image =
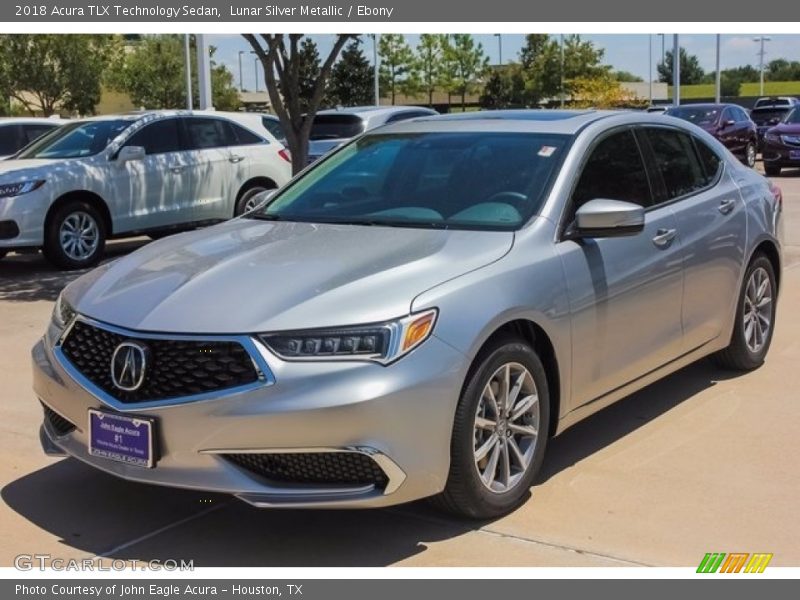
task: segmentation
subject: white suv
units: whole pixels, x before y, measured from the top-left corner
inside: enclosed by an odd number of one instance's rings
[[[246,119],[235,119],[212,112],[158,111],[95,118],[71,122],[38,140],[12,160],[0,162],[0,256],[13,249],[42,248],[47,259],[60,268],[85,268],[99,261],[107,238],[146,234],[156,237],[178,230],[188,229],[225,220],[245,212],[259,192],[279,187],[291,179],[291,159],[282,145],[262,127],[250,126]]]

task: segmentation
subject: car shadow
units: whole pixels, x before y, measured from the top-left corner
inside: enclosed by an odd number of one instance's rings
[[[172,489],[127,482],[98,471],[71,459],[64,459],[7,484],[0,493],[5,504],[31,524],[57,537],[64,546],[66,558],[71,550],[117,559],[156,560],[191,560],[197,566],[387,566],[425,552],[431,544],[468,534],[490,523],[462,520],[440,513],[425,501],[393,508],[353,511],[258,510],[228,496]],[[551,441],[543,467],[533,491],[564,470],[608,446],[722,380],[737,375],[716,369],[708,360],[690,366],[597,413]]]
[[[0,301],[9,301],[30,302],[43,300],[54,301],[62,289],[72,281],[90,270],[62,271],[57,270],[45,260],[40,252],[33,251],[20,254],[11,254],[0,260]],[[139,238],[129,240],[108,242],[103,262],[107,262],[142,247],[150,239]]]

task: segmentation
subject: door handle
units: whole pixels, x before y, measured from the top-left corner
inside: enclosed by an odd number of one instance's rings
[[[721,201],[718,207],[719,212],[726,215],[733,211],[735,207],[735,199],[727,199]]]
[[[659,248],[667,248],[675,238],[677,234],[676,229],[662,229],[657,229],[656,236],[652,240],[655,246]]]
[[[170,167],[170,171],[175,174],[179,174],[183,172],[185,168],[184,166],[172,166],[174,167]]]
[[[231,155],[228,160],[232,163],[237,163],[241,162],[245,157],[244,156],[236,155]]]

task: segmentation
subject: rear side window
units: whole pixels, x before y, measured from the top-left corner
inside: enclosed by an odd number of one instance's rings
[[[588,201],[600,198],[627,201],[647,207],[652,204],[652,197],[645,167],[637,142],[632,131],[628,130],[607,136],[592,151],[584,167],[572,198],[572,210],[575,211]]]
[[[144,148],[147,155],[158,154],[180,151],[181,149],[178,121],[177,119],[163,119],[147,125],[133,135],[126,141],[125,146],[140,146]]]
[[[22,142],[26,145],[35,140],[56,127],[51,125],[31,124],[26,124],[21,126],[23,131]]]
[[[675,130],[660,129],[646,129],[646,134],[653,152],[657,169],[660,173],[664,183],[666,194],[666,201],[690,194],[705,187],[707,183],[704,171],[695,153],[692,141],[688,135]]]
[[[265,117],[262,117],[262,124],[265,129],[278,140],[282,140],[286,137],[284,133],[283,128],[280,122],[276,120]]]
[[[709,185],[715,181],[721,168],[722,162],[718,155],[703,142],[696,138],[694,140],[700,162],[703,168],[705,185]]]
[[[227,123],[219,119],[205,118],[196,117],[198,118],[188,118],[184,120],[186,129],[187,139],[187,144],[189,149],[206,149],[222,147],[230,145],[233,140],[233,134]]]
[[[252,145],[265,143],[265,140],[261,138],[252,132],[234,123],[228,123],[230,130],[231,137],[232,137],[230,145]]]

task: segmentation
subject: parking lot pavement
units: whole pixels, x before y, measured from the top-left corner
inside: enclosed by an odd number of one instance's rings
[[[707,551],[773,552],[773,565],[800,565],[800,520],[796,516],[796,500],[800,495],[796,458],[800,452],[798,390],[800,386],[800,318],[792,309],[800,298],[800,172],[788,172],[776,181],[784,191],[786,250],[777,328],[767,363],[760,370],[742,375],[717,370],[707,361],[697,363],[591,417],[551,442],[542,473],[532,491],[532,498],[513,514],[492,522],[462,522],[439,514],[423,503],[372,511],[259,511],[228,497],[175,490],[125,482],[93,470],[73,460],[46,458],[41,452],[37,435],[41,412],[31,392],[28,351],[43,330],[59,289],[76,275],[53,273],[37,255],[13,257],[0,261],[0,378],[4,394],[0,407],[0,532],[0,565],[12,565],[15,554],[40,552],[66,558],[98,556],[140,559],[194,559],[196,566],[307,566],[458,565],[604,566],[627,565],[695,566]],[[115,244],[112,253],[125,252],[142,241]]]

